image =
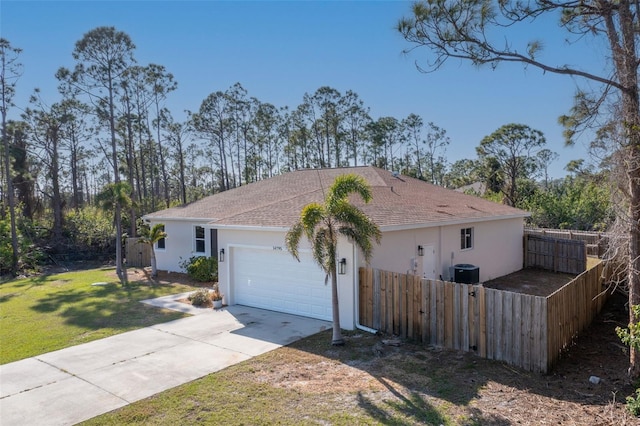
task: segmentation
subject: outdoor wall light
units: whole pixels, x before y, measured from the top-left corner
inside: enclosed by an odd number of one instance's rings
[[[424,254],[424,249],[422,245],[418,245],[417,249],[418,255],[419,256],[423,256]]]
[[[218,261],[220,262],[224,262],[225,252],[224,248],[221,248],[219,252],[219,256]]]
[[[339,262],[338,267],[339,265],[338,272],[341,276],[342,275],[346,274],[346,262],[347,264],[346,258],[342,258]]]

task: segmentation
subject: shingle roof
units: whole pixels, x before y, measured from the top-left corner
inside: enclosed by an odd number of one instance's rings
[[[475,221],[528,216],[527,212],[480,198],[433,185],[417,179],[395,174],[385,170],[368,166],[331,169],[305,169],[291,172],[210,196],[186,205],[158,211],[144,216],[152,220],[198,220],[222,227],[255,227],[288,228],[296,221],[303,207],[312,201],[323,202],[324,192],[338,175],[353,173],[362,176],[371,186],[373,199],[367,205],[354,196],[352,202],[360,207],[381,229],[431,226],[443,223],[460,223]]]

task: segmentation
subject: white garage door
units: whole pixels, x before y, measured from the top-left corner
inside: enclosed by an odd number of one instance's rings
[[[300,262],[296,261],[290,253],[285,250],[233,247],[230,259],[232,263],[232,290],[234,295],[235,303],[260,308],[320,319],[331,321],[331,285],[329,281],[325,286],[325,274],[313,260],[309,253],[301,253]]]

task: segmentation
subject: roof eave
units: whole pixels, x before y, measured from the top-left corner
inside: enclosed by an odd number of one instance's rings
[[[463,224],[494,221],[498,220],[521,219],[531,216],[527,211],[519,214],[473,218],[461,218],[444,221],[419,223],[396,225],[380,226],[380,230],[384,232],[408,230],[416,229],[458,225]],[[286,232],[291,228],[287,226],[270,226],[248,225],[241,225],[221,224],[213,222],[206,223],[212,228],[230,230],[253,231]]]
[[[238,225],[220,224],[213,222],[206,223],[212,228],[226,230],[252,231],[282,232],[289,231],[290,227],[280,226],[270,226],[248,225]]]
[[[449,226],[473,223],[495,221],[497,220],[522,219],[531,215],[530,213],[526,212],[518,214],[487,217],[467,218],[461,218],[431,222],[418,223],[384,226],[380,226],[380,230],[384,232],[393,231],[398,231],[445,226]]]
[[[146,221],[152,221],[156,222],[163,221],[178,221],[199,222],[208,223],[217,220],[213,218],[195,217],[169,217],[155,216],[145,215],[141,218]]]

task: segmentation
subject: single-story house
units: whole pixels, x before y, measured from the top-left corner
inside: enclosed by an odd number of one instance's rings
[[[453,280],[452,266],[456,264],[474,265],[481,282],[519,270],[523,261],[523,219],[529,214],[518,209],[454,191],[374,167],[298,170],[216,194],[186,205],[158,211],[144,216],[150,224],[163,223],[167,237],[156,246],[157,267],[162,270],[181,271],[180,262],[195,255],[219,257],[219,286],[227,305],[240,304],[327,320],[331,320],[331,285],[325,283],[325,275],[312,259],[307,240],[302,241],[300,262],[295,260],[285,247],[285,234],[297,219],[303,207],[311,202],[322,202],[326,191],[338,175],[354,173],[364,177],[372,189],[372,202],[365,204],[355,196],[352,201],[377,223],[382,232],[381,244],[375,247],[369,266],[380,269],[421,275],[426,278]],[[346,329],[357,327],[358,267],[367,266],[361,255],[347,239],[341,239],[338,246],[342,272],[338,277],[341,326]]]

